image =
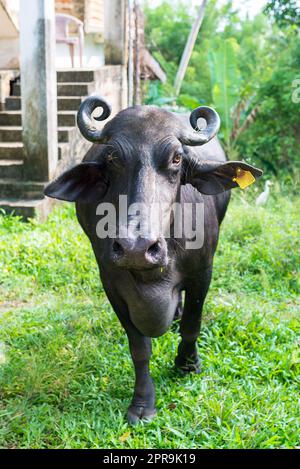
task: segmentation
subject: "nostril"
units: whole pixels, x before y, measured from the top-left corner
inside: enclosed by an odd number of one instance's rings
[[[160,246],[158,241],[154,243],[147,249],[147,254],[149,254],[153,257],[157,256],[159,254],[160,250]]]
[[[113,252],[119,256],[122,256],[124,254],[124,250],[120,243],[116,241],[114,241],[112,249],[113,249]]]

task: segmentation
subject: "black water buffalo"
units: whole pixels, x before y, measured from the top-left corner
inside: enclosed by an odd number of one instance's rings
[[[151,355],[151,338],[164,334],[175,317],[181,317],[180,328],[181,340],[175,362],[176,367],[184,373],[200,371],[196,342],[200,331],[202,308],[211,280],[213,259],[218,240],[219,228],[225,214],[230,197],[230,188],[243,187],[261,175],[261,171],[243,162],[226,161],[226,157],[215,135],[218,131],[220,123],[218,114],[209,107],[196,108],[189,117],[152,106],[136,106],[123,110],[107,123],[102,130],[97,129],[95,121],[107,119],[112,111],[104,98],[95,95],[87,98],[82,104],[78,113],[78,127],[85,138],[94,143],[82,162],[64,173],[46,187],[45,194],[54,198],[75,202],[78,220],[90,241],[99,266],[101,281],[111,304],[127,334],[136,377],[133,398],[127,414],[129,422],[134,423],[143,418],[149,419],[155,415],[155,390],[149,371],[149,362]],[[135,204],[163,206],[161,223],[150,221],[143,232],[137,231],[146,216],[129,212],[125,220],[120,214],[120,195],[126,195],[127,209]],[[183,231],[180,237],[174,230],[175,216],[174,206],[193,206],[191,227],[201,232],[202,245],[187,248],[187,242],[191,240],[191,235],[187,236],[182,213],[179,217]],[[104,237],[98,235],[98,223],[108,214],[101,211],[99,203],[115,208],[115,235]],[[206,126],[202,131],[197,128],[199,118],[205,118]],[[92,117],[96,108],[102,108],[101,117]],[[197,224],[197,206],[202,207],[200,219]],[[181,312],[181,292],[185,292],[184,305]],[[127,228],[126,236],[121,235],[123,228]]]

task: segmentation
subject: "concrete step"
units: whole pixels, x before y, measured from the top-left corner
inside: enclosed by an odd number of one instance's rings
[[[67,143],[71,141],[71,139],[73,139],[77,132],[77,128],[72,126],[73,127],[58,127],[58,142],[61,143]]]
[[[74,126],[74,128],[77,124],[76,120],[77,116],[77,112],[75,111],[62,111],[58,112],[58,126],[61,127],[70,127]]]
[[[1,126],[0,129],[0,142],[10,143],[17,142],[22,142],[22,127],[18,126]]]
[[[7,142],[5,143],[0,143],[0,160],[10,161],[11,160],[23,160],[24,155],[23,150],[23,143]],[[58,145],[58,160],[63,159],[67,156],[69,156],[69,143],[62,143]]]
[[[57,102],[58,111],[75,111],[77,112],[82,101],[83,97],[76,97],[78,96],[73,97],[69,96],[70,97],[63,97],[58,98],[58,104]]]
[[[18,143],[14,142],[8,142],[4,143],[0,142],[0,158],[1,160],[22,159],[23,157],[23,144],[19,142]]]
[[[21,112],[19,111],[3,111],[5,112],[0,112],[0,126],[21,126]]]
[[[94,81],[94,75],[95,71],[94,70],[86,69],[81,69],[77,70],[71,69],[64,69],[66,70],[61,70],[57,71],[57,82],[60,83],[71,83],[69,82],[76,83],[86,83]]]
[[[57,85],[57,96],[61,97],[70,96],[85,96],[91,94],[94,90],[94,83],[93,82],[89,83],[62,83]],[[20,96],[21,92],[19,83],[14,83],[12,86],[12,96]]]
[[[10,200],[11,199],[27,199],[25,200],[35,199],[35,200],[44,198],[43,191],[46,183],[41,182],[21,181],[15,178],[0,178],[0,199]]]
[[[100,70],[100,74],[105,67],[105,65],[97,69],[82,69],[84,68],[76,69],[71,69],[69,68],[57,70],[57,83],[88,83],[94,81],[95,76]],[[20,75],[14,82],[20,84]]]
[[[68,143],[60,143],[58,147],[58,160],[63,160],[61,159],[69,158],[70,154],[70,144]]]
[[[0,158],[0,178],[15,178],[20,179],[23,177],[23,173],[24,163],[23,159],[16,159],[6,160],[8,159],[1,160]]]
[[[18,126],[0,126],[0,142],[22,142],[22,127]],[[58,127],[58,142],[60,143],[65,142],[69,142],[77,130],[75,127]]]
[[[13,199],[0,199],[0,209],[2,209],[7,213],[12,213],[16,215],[22,216],[25,220],[29,218],[37,218],[43,221],[46,219],[51,210],[51,209],[55,202],[53,199],[46,198],[38,199],[29,199],[29,200],[21,198]]]
[[[95,88],[94,82],[88,83],[76,83],[73,82],[69,83],[58,83],[57,88],[57,94],[59,97],[72,96],[86,96],[94,92]]]
[[[58,101],[57,105],[58,109],[58,111],[78,111],[80,105],[82,100],[82,97],[75,96],[72,97],[59,97],[57,101]],[[21,110],[21,98],[16,96],[12,96],[8,98],[6,98],[5,105],[5,109],[8,111],[16,111]]]
[[[14,111],[21,110],[21,101],[20,97],[7,97],[5,101],[5,109],[9,111]]]
[[[6,111],[4,112],[0,112],[0,126],[21,126],[21,111]],[[58,126],[63,127],[67,127],[76,126],[76,117],[77,113],[74,111],[62,111],[58,113]]]

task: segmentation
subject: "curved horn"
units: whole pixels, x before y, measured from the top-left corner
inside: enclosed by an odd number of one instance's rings
[[[194,130],[183,130],[181,135],[179,139],[183,144],[191,146],[197,146],[202,145],[206,143],[212,139],[217,133],[220,127],[220,118],[217,112],[213,109],[209,107],[205,106],[201,106],[192,111],[190,118],[190,123]],[[208,124],[204,130],[200,130],[197,126],[197,122],[199,118],[204,118]]]
[[[87,97],[81,104],[77,116],[77,124],[83,136],[88,140],[94,143],[100,143],[103,138],[103,130],[97,130],[93,123],[93,119],[100,121],[107,119],[111,113],[111,107],[103,97],[95,95]],[[102,114],[98,117],[92,117],[92,113],[99,107],[103,110]]]

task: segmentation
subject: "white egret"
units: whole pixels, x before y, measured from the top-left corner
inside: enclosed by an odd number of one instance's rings
[[[265,184],[265,188],[263,192],[256,198],[256,206],[263,205],[267,202],[270,192],[270,187],[272,184],[268,179]]]

